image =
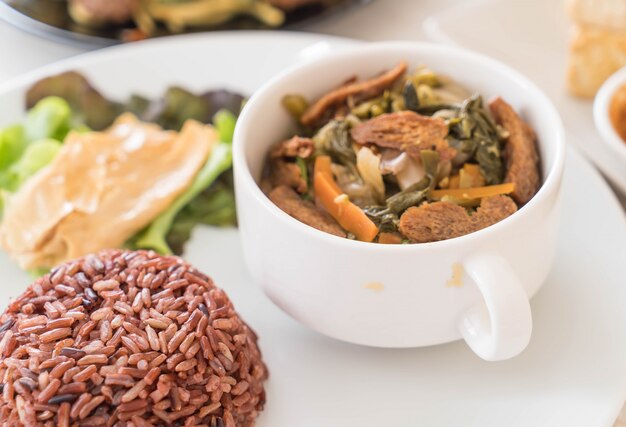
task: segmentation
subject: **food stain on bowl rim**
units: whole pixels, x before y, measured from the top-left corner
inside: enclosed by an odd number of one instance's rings
[[[377,281],[373,281],[367,283],[363,285],[364,288],[371,291],[374,291],[375,293],[379,293],[385,290],[385,285],[381,282]]]
[[[463,265],[459,262],[452,264],[452,274],[450,279],[446,283],[446,287],[454,287],[459,288],[464,286],[463,276],[465,272]]]

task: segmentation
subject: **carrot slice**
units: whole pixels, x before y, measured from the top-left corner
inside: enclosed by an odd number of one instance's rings
[[[478,165],[466,163],[463,167],[459,172],[459,188],[471,188],[482,187],[486,185],[485,180],[482,174]]]
[[[339,195],[343,193],[341,189],[334,180],[331,165],[331,158],[328,156],[319,156],[315,158],[314,171],[314,176],[320,175],[322,174],[328,178],[330,184],[335,192]]]
[[[314,168],[314,187],[316,196],[322,205],[335,220],[346,230],[353,234],[361,241],[372,242],[378,233],[378,229],[375,225],[360,208],[349,200],[348,196],[344,194],[334,180],[330,166],[331,162],[330,157],[326,156],[317,156]]]
[[[401,244],[402,242],[402,238],[398,233],[382,232],[381,232],[378,239],[378,243],[385,244]]]
[[[456,189],[460,188],[460,178],[459,174],[457,174],[452,176],[451,177],[450,175],[448,188],[451,189]]]
[[[506,184],[493,185],[480,187],[470,188],[446,189],[432,191],[430,194],[431,199],[439,200],[446,196],[457,199],[478,199],[491,196],[503,194],[511,194],[515,189],[514,183],[504,183]]]

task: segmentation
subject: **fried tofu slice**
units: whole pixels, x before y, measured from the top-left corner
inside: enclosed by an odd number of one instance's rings
[[[269,154],[269,158],[278,158],[282,157],[295,158],[297,157],[306,158],[310,157],[313,153],[315,148],[313,139],[298,136],[294,136],[291,138],[283,141],[273,146]]]
[[[456,150],[448,145],[446,138],[448,131],[448,127],[442,119],[421,115],[411,111],[401,111],[392,113],[383,114],[369,120],[359,123],[351,129],[351,136],[355,143],[362,145],[375,145],[382,148],[391,148],[397,150],[404,151],[413,158],[420,159],[420,151],[425,150],[437,150],[442,161],[451,160],[456,154]]]
[[[539,157],[536,144],[537,138],[535,133],[531,127],[521,119],[511,106],[499,97],[490,102],[489,107],[497,123],[509,133],[504,149],[504,155],[506,162],[506,174],[504,182],[510,182],[515,184],[515,190],[512,194],[513,199],[520,205],[526,204],[537,192],[541,184],[541,180],[539,168]]]
[[[358,81],[344,85],[324,95],[309,107],[300,118],[301,125],[310,126],[316,124],[325,114],[330,109],[345,101],[348,97],[353,96],[366,94],[366,97],[373,97],[378,95],[388,88],[397,80],[404,75],[407,70],[408,66],[407,62],[402,61],[393,68],[378,76],[361,82]]]
[[[294,161],[296,157],[307,158],[313,154],[314,150],[314,142],[309,138],[295,136],[273,146],[269,152],[268,157],[265,175],[262,185],[264,192],[268,193],[275,187],[284,185],[294,189],[299,193],[303,194],[307,191],[308,185],[302,174],[300,167]]]
[[[444,240],[465,235],[492,225],[515,213],[518,207],[513,200],[507,196],[497,195],[482,199],[480,207],[470,216],[464,208],[451,202],[439,202],[429,203],[407,209],[400,219],[400,232],[414,243],[424,243]]]
[[[300,167],[295,162],[289,162],[282,158],[278,158],[276,159],[271,159],[268,164],[268,174],[264,180],[265,181],[263,187],[267,190],[280,186],[286,186],[295,190],[299,193],[302,194],[306,192],[308,188],[308,184],[302,175]]]
[[[282,210],[296,219],[308,225],[321,231],[341,237],[346,237],[346,233],[334,219],[327,213],[319,209],[310,201],[304,200],[290,187],[284,185],[274,188],[269,194],[269,198]]]

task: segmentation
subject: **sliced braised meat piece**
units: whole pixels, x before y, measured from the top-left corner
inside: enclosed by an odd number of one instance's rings
[[[381,93],[390,86],[406,72],[408,65],[403,61],[390,70],[374,78],[364,81],[351,83],[338,88],[328,93],[319,99],[307,109],[301,117],[300,122],[304,125],[309,126],[314,124],[323,117],[327,110],[346,100],[348,97],[366,93],[368,97],[372,97]]]
[[[537,192],[541,184],[539,168],[539,157],[536,144],[536,135],[532,128],[520,118],[511,106],[502,99],[498,97],[491,102],[489,106],[496,122],[500,125],[509,133],[504,149],[507,170],[504,182],[511,182],[515,184],[515,190],[511,195],[518,203],[522,205],[528,202]]]
[[[327,213],[316,207],[311,201],[303,200],[292,188],[285,186],[278,186],[269,193],[269,197],[278,207],[291,216],[300,221],[308,225],[321,231],[341,237],[346,237],[346,234],[336,221]]]
[[[314,152],[314,142],[312,139],[298,136],[294,136],[291,138],[283,141],[273,146],[268,157],[273,158],[287,157],[292,158],[300,157],[303,158],[309,158]]]
[[[450,160],[456,156],[456,150],[448,145],[446,138],[448,131],[448,127],[442,119],[424,116],[411,111],[396,112],[384,114],[358,124],[351,129],[351,138],[358,144],[364,145],[371,144],[381,147],[404,151],[413,158],[420,159],[420,151],[435,149],[439,154],[442,161]]]
[[[308,187],[307,183],[301,173],[300,167],[296,163],[287,161],[283,158],[269,159],[268,168],[269,174],[267,177],[271,187],[286,186],[291,188],[302,194],[306,192]]]
[[[444,240],[465,235],[492,225],[513,214],[517,209],[515,202],[507,196],[499,195],[482,199],[480,206],[474,214],[470,216],[464,208],[451,202],[435,202],[407,209],[400,219],[400,232],[414,243],[423,243]]]

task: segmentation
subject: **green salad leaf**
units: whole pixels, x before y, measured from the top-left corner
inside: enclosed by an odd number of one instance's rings
[[[230,111],[223,108],[214,115],[213,120],[214,125],[218,132],[218,137],[220,141],[228,143],[232,143],[235,127],[237,119],[235,115]]]
[[[228,143],[220,142],[213,150],[207,162],[197,175],[191,186],[167,209],[152,222],[134,241],[133,246],[137,248],[152,249],[162,254],[172,254],[173,250],[167,245],[166,237],[170,230],[178,213],[190,202],[215,181],[220,175],[231,167],[232,163],[232,146]]]
[[[42,79],[29,88],[26,95],[26,108],[32,108],[44,99],[51,97],[58,97],[63,99],[70,105],[76,120],[96,130],[101,130],[109,126],[112,122],[122,111],[121,105],[107,99],[95,89],[83,75],[73,71],[70,71]]]
[[[232,168],[222,174],[211,186],[203,191],[181,210],[176,217],[166,237],[166,241],[174,254],[183,254],[184,244],[190,239],[192,231],[198,224],[223,227],[230,226],[236,226],[236,208],[232,180]]]
[[[23,126],[19,124],[12,125],[0,130],[0,171],[4,170],[19,158],[25,149],[26,143]]]
[[[9,168],[20,158],[26,147],[26,143],[23,126],[18,124],[0,130],[0,189],[8,189],[10,184],[10,179]]]
[[[182,247],[189,238],[193,227],[201,223],[215,225],[228,225],[234,223],[234,196],[232,192],[232,184],[227,181],[221,181],[230,185],[217,185],[218,178],[232,168],[232,139],[236,117],[226,110],[221,110],[214,116],[214,123],[221,141],[215,146],[203,168],[199,171],[190,187],[180,196],[175,200],[173,204],[154,220],[147,228],[132,239],[129,245],[137,249],[151,249],[163,254],[182,253]],[[172,243],[171,247],[168,241]]]
[[[0,131],[0,215],[4,200],[21,187],[24,182],[53,159],[61,146],[64,138],[70,130],[81,132],[106,129],[121,112],[131,112],[141,120],[156,123],[166,129],[179,130],[187,119],[193,119],[206,123],[212,120],[218,133],[219,143],[215,146],[206,163],[200,170],[189,188],[165,211],[143,230],[127,241],[125,246],[135,249],[152,249],[164,254],[174,253],[181,254],[185,243],[189,240],[193,228],[199,224],[222,226],[236,225],[235,202],[232,178],[232,141],[236,120],[244,99],[241,95],[227,90],[216,90],[195,94],[179,87],[169,87],[161,98],[152,100],[139,95],[131,95],[126,103],[121,103],[107,99],[80,73],[68,72],[40,80],[27,91],[26,102],[28,113],[24,124],[12,126]]]
[[[62,146],[62,143],[53,139],[43,139],[29,145],[19,160],[9,168],[9,191],[15,191],[21,187],[24,183],[29,178],[52,161]]]
[[[41,99],[29,110],[23,124],[14,124],[0,130],[0,187],[4,194],[17,191],[25,181],[51,161],[56,155],[62,144],[63,140],[72,127],[72,112],[68,103],[62,98],[52,96]]]
[[[63,141],[71,127],[71,110],[69,105],[64,99],[54,96],[41,99],[33,108],[28,111],[26,121],[24,126],[26,139],[30,142],[46,138],[50,138],[59,141]]]

